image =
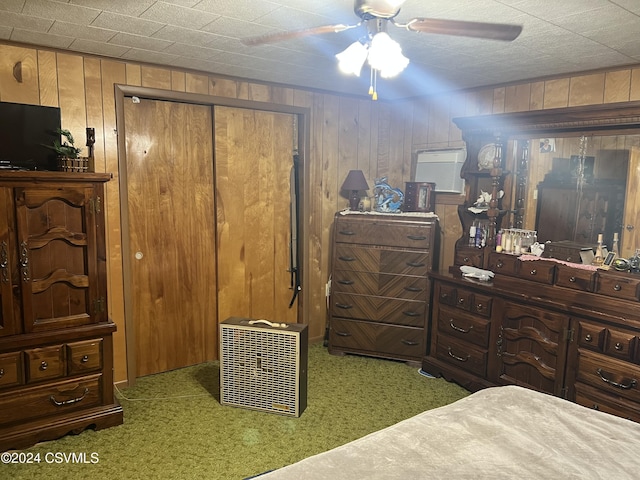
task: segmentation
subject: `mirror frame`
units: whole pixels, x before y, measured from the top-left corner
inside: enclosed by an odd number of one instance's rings
[[[529,150],[528,143],[529,138],[593,135],[640,134],[640,101],[631,101],[605,104],[591,105],[463,117],[459,117],[452,120],[460,129],[467,148],[467,158],[461,169],[461,176],[465,181],[465,200],[458,212],[464,211],[475,202],[479,194],[478,183],[481,176],[491,176],[491,200],[487,214],[489,225],[486,247],[492,251],[495,246],[495,237],[498,218],[505,213],[499,206],[498,193],[505,183],[505,160],[503,153],[509,140],[527,140],[518,143],[517,157],[514,161],[515,177],[509,180],[515,183],[515,197],[506,201],[507,207],[514,215],[514,226],[522,229],[528,173]],[[479,151],[490,142],[496,145],[493,168],[483,174],[477,164]],[[461,239],[456,243],[456,247],[464,245],[465,235],[465,226],[463,221],[463,230]],[[488,255],[484,255],[483,266],[487,265]]]

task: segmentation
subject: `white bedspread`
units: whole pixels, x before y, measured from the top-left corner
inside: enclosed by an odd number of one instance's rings
[[[378,479],[382,480],[437,479],[569,479],[640,479],[640,424],[586,408],[559,398],[515,386],[485,388],[452,404],[425,412],[332,450],[258,477],[259,480],[299,480]]]

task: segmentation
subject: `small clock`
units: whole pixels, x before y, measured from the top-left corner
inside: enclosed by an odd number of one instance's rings
[[[496,151],[495,144],[491,143],[483,146],[480,150],[478,156],[478,165],[479,169],[483,169],[488,170],[493,168]]]

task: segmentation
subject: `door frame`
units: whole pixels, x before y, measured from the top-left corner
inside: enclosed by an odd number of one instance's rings
[[[136,378],[136,343],[131,292],[131,260],[129,238],[128,193],[126,143],[126,127],[124,119],[124,106],[125,98],[134,96],[139,98],[187,103],[209,106],[212,111],[212,140],[215,144],[215,117],[212,110],[216,106],[231,107],[296,115],[297,119],[297,136],[298,154],[300,159],[298,176],[300,182],[299,219],[304,220],[310,216],[310,197],[309,161],[311,112],[310,108],[281,104],[223,97],[143,87],[114,84],[115,97],[120,209],[120,217],[123,279],[123,294],[127,381],[129,385],[134,385]],[[298,245],[300,257],[298,268],[303,287],[298,294],[298,323],[308,323],[311,308],[304,300],[304,286],[309,284],[308,269],[305,268],[309,259],[308,236],[304,221],[300,221],[298,227]]]

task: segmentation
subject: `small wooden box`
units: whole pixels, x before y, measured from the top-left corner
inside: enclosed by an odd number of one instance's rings
[[[433,212],[435,207],[435,183],[427,182],[406,182],[404,205],[403,210],[407,212]]]

